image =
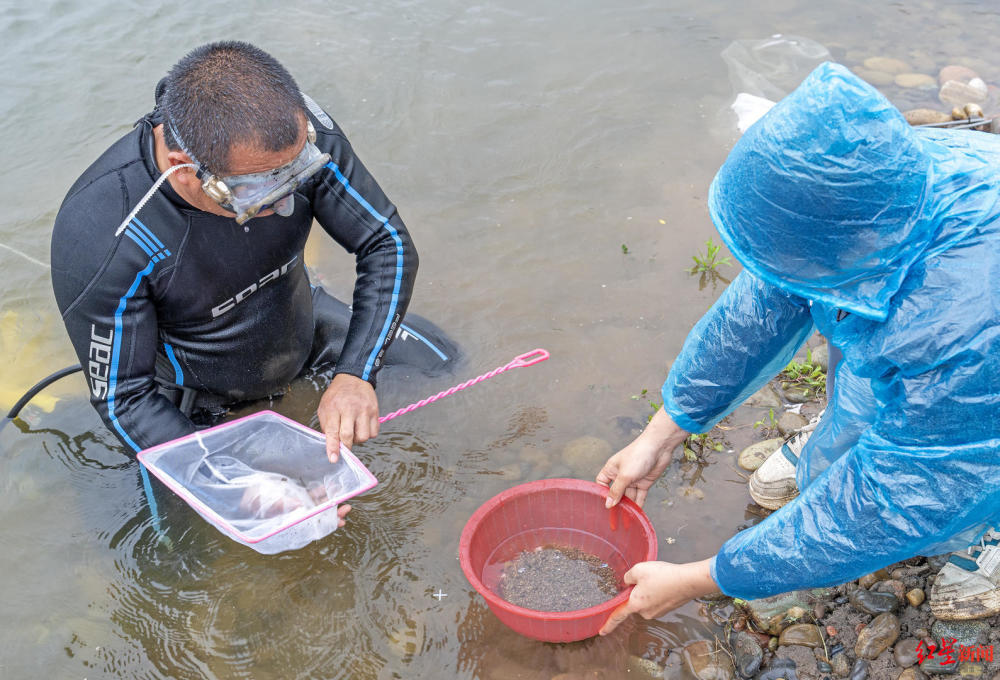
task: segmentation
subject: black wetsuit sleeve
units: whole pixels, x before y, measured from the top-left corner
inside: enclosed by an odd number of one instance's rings
[[[158,337],[156,312],[151,296],[151,282],[159,269],[169,267],[170,256],[158,261],[152,258],[126,234],[114,239],[113,234],[119,220],[87,201],[67,200],[57,217],[52,244],[52,279],[57,301],[69,336],[82,365],[90,390],[90,400],[109,429],[124,443],[130,454],[194,431],[196,427],[169,400],[157,393],[154,377]]]
[[[375,384],[375,377],[383,362],[384,354],[394,337],[408,306],[418,265],[417,253],[407,230],[396,209],[354,153],[348,141],[339,132],[322,134],[321,148],[331,154],[331,163],[322,173],[313,201],[314,215],[322,227],[345,249],[356,256],[356,274],[351,321],[335,372],[353,375]]]

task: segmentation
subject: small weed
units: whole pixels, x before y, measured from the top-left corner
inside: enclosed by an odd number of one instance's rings
[[[643,388],[639,394],[633,395],[632,394],[631,399],[636,400],[646,400],[653,412],[647,416],[647,422],[649,422],[662,405],[661,403],[654,401],[648,397],[648,389]]]
[[[623,243],[621,246],[622,253],[627,255],[629,253],[629,249],[627,245]]]
[[[767,437],[778,431],[777,424],[777,420],[773,406],[769,411],[767,418],[756,421],[753,425],[754,429],[760,428],[763,436]]]
[[[732,266],[731,257],[725,257],[719,258],[718,254],[722,247],[714,244],[710,237],[706,242],[706,252],[704,255],[698,254],[693,255],[692,258],[695,264],[689,271],[692,274],[713,272],[717,272],[718,267],[722,265]]]
[[[809,397],[825,394],[826,388],[826,374],[821,366],[813,362],[811,350],[807,350],[806,362],[797,362],[792,360],[780,374],[783,389],[793,388],[802,390]]]
[[[684,455],[686,460],[690,462],[695,462],[700,458],[704,458],[704,454],[709,450],[716,451],[722,451],[724,447],[723,443],[712,438],[708,432],[701,434],[694,434],[688,437],[684,443]]]

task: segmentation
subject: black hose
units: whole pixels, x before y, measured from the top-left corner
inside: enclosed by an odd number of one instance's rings
[[[24,394],[12,408],[6,417],[9,421],[17,417],[21,409],[37,394],[46,387],[56,381],[64,377],[82,370],[82,366],[78,364],[60,370],[41,380]]]

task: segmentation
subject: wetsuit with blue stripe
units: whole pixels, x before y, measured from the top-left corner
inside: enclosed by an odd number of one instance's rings
[[[241,226],[234,220],[190,207],[166,182],[117,238],[114,231],[160,175],[155,162],[153,126],[159,123],[155,111],[111,147],[73,184],[56,217],[51,248],[52,278],[56,300],[90,386],[91,400],[108,427],[134,452],[194,431],[194,423],[157,388],[157,380],[182,385],[225,404],[278,394],[291,380],[320,361],[336,361],[336,370],[374,383],[389,345],[400,332],[417,269],[417,255],[406,228],[394,207],[356,156],[341,129],[310,101],[310,117],[318,133],[317,146],[331,155],[331,163],[296,191],[293,215],[258,217]],[[310,284],[303,261],[304,246],[314,220],[345,249],[356,256],[356,284],[346,329],[315,311],[343,305]]]

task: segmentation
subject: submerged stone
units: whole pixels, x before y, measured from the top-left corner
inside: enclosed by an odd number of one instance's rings
[[[734,669],[733,662],[725,651],[715,649],[714,644],[706,641],[698,641],[689,644],[683,648],[683,657],[688,668],[697,680],[734,680]]]
[[[911,70],[910,66],[905,62],[899,59],[888,57],[876,56],[864,59],[864,66],[869,69],[894,74],[899,74],[907,72]]]
[[[927,74],[915,73],[902,73],[896,75],[894,79],[895,84],[904,88],[931,89],[935,89],[938,85],[936,78]]]
[[[567,443],[563,449],[562,454],[562,461],[575,471],[584,471],[599,470],[613,453],[613,447],[605,440],[591,436],[581,436]]]

